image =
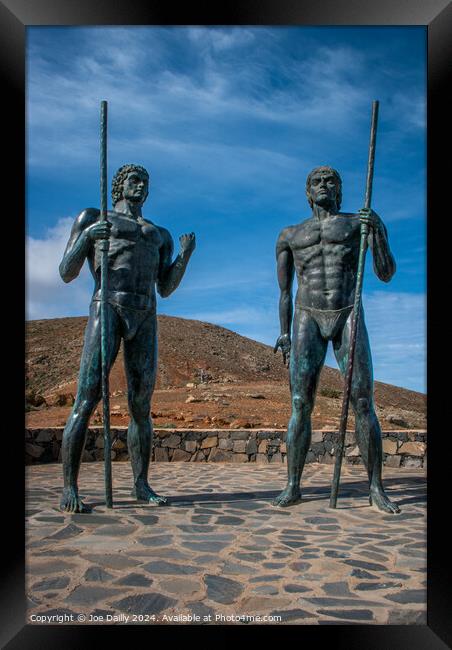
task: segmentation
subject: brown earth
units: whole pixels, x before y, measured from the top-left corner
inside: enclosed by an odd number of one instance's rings
[[[290,414],[290,397],[287,372],[280,355],[274,355],[271,347],[247,338],[221,327],[207,323],[162,315],[158,317],[159,329],[159,358],[157,382],[152,404],[152,413],[155,426],[206,427],[266,427],[285,428]],[[26,350],[27,426],[34,427],[65,425],[75,395],[86,317],[30,321],[26,322]],[[426,395],[375,381],[375,401],[381,425],[383,429],[426,428]],[[313,428],[337,427],[340,415],[343,382],[337,369],[323,367],[313,418]],[[110,376],[111,420],[113,425],[126,425],[128,420],[126,380],[121,349]],[[91,424],[101,423],[100,407],[92,417]],[[352,414],[348,423],[353,426]]]

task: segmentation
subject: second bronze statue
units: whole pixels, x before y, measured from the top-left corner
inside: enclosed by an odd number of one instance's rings
[[[389,247],[387,230],[380,217],[371,209],[361,209],[358,214],[340,212],[342,197],[342,181],[337,171],[325,165],[312,170],[307,179],[306,192],[312,211],[311,217],[300,223],[283,229],[279,236],[276,249],[278,278],[280,290],[279,312],[281,332],[274,349],[282,349],[284,363],[289,356],[292,414],[288,425],[287,444],[288,484],[273,503],[278,506],[289,506],[301,502],[300,480],[311,442],[311,418],[321,369],[325,360],[328,342],[332,342],[334,353],[342,373],[346,373],[349,352],[362,222],[369,227],[369,245],[373,254],[374,270],[380,281],[389,282],[395,272],[395,262]],[[381,432],[373,401],[373,375],[370,346],[362,310],[358,319],[353,375],[350,396],[355,415],[355,426],[359,448],[368,473],[371,504],[384,512],[395,513],[400,510],[386,495],[382,482],[382,449]],[[292,286],[295,273],[298,284],[294,310],[292,302]]]
[[[86,512],[92,509],[81,501],[78,491],[78,476],[89,420],[101,397],[100,251],[99,242],[108,238],[107,369],[112,367],[123,339],[130,420],[128,431],[128,446],[133,473],[132,494],[137,500],[162,504],[167,499],[155,493],[148,483],[148,471],[152,448],[152,422],[150,416],[150,403],[155,384],[157,365],[157,325],[155,288],[162,297],[167,297],[178,287],[195,246],[194,232],[180,236],[180,252],[173,261],[173,240],[168,230],[142,217],[142,207],[149,193],[149,174],[142,166],[130,164],[121,167],[115,174],[112,184],[112,210],[108,212],[106,221],[100,221],[100,210],[93,208],[84,209],[76,218],[60,267],[60,274],[65,283],[76,279],[86,259],[95,282],[83,347],[76,399],[63,434],[62,450],[64,485],[60,506],[66,512]]]

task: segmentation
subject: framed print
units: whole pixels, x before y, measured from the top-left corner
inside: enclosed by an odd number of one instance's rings
[[[390,212],[391,195],[396,196],[394,221],[389,223],[389,238],[404,252],[404,262],[420,288],[423,274],[427,276],[427,385],[421,376],[416,356],[424,344],[414,337],[405,351],[393,335],[386,348],[377,331],[371,338],[392,359],[394,372],[407,373],[411,362],[409,389],[427,392],[427,427],[430,435],[429,473],[427,482],[427,566],[414,562],[419,577],[407,576],[400,567],[411,567],[411,559],[420,560],[423,552],[422,531],[409,527],[414,518],[409,506],[418,497],[422,500],[421,481],[414,481],[403,498],[408,510],[395,517],[393,523],[380,534],[377,521],[372,529],[375,539],[366,541],[367,558],[348,554],[347,541],[335,548],[332,537],[325,558],[342,558],[361,580],[362,605],[356,609],[344,576],[334,576],[318,593],[307,580],[284,583],[279,593],[275,576],[264,581],[252,563],[263,563],[269,575],[279,564],[283,572],[285,562],[295,562],[291,554],[295,548],[300,576],[317,562],[316,550],[308,548],[322,531],[332,536],[337,522],[322,511],[319,521],[312,511],[304,522],[307,530],[290,531],[290,508],[280,508],[285,532],[280,557],[265,555],[273,542],[274,517],[266,505],[252,523],[257,533],[224,563],[221,575],[214,568],[216,554],[220,554],[246,520],[246,509],[209,510],[209,492],[216,491],[199,476],[199,489],[185,485],[191,506],[198,507],[189,521],[181,510],[180,538],[160,529],[140,537],[127,513],[129,507],[122,484],[119,499],[124,508],[124,530],[129,528],[142,546],[146,546],[148,572],[144,578],[135,567],[145,564],[131,561],[124,574],[118,572],[119,564],[102,563],[102,551],[91,552],[93,565],[86,568],[88,587],[80,586],[73,592],[73,599],[58,602],[65,577],[54,578],[44,570],[49,548],[40,540],[30,543],[41,550],[37,574],[32,576],[42,594],[38,601],[42,611],[76,611],[85,598],[102,625],[83,625],[82,617],[74,625],[60,625],[60,618],[32,625],[27,620],[26,611],[37,611],[36,603],[26,601],[23,536],[34,539],[25,528],[24,516],[36,516],[37,500],[46,498],[45,476],[42,484],[33,486],[34,502],[26,507],[22,429],[16,423],[22,408],[22,398],[7,412],[14,415],[5,440],[6,463],[14,470],[5,492],[6,519],[10,533],[3,535],[6,546],[2,587],[2,646],[13,649],[46,645],[46,647],[79,647],[86,635],[98,634],[105,623],[126,624],[131,622],[126,615],[138,604],[152,618],[137,618],[134,623],[166,632],[204,622],[198,619],[155,620],[153,606],[160,614],[180,599],[193,605],[192,616],[212,616],[212,609],[200,596],[189,597],[185,594],[199,594],[195,585],[198,569],[193,565],[205,562],[206,575],[202,577],[212,600],[227,607],[251,584],[250,603],[273,602],[266,614],[284,614],[281,621],[260,626],[260,631],[269,629],[303,634],[315,640],[326,634],[340,648],[420,647],[443,648],[452,644],[446,541],[442,532],[447,509],[443,476],[448,476],[447,429],[444,418],[448,387],[437,368],[449,365],[445,304],[447,302],[447,253],[449,221],[445,213],[447,163],[441,159],[447,150],[444,133],[447,124],[445,96],[447,66],[450,59],[450,5],[443,0],[420,6],[416,3],[301,2],[299,7],[284,1],[277,5],[265,3],[258,9],[232,8],[201,11],[194,8],[179,13],[154,2],[151,7],[141,4],[0,0],[2,55],[1,57],[6,114],[3,136],[7,139],[4,179],[13,179],[12,217],[5,215],[5,233],[22,251],[23,235],[32,233],[34,250],[33,264],[42,265],[42,282],[40,286],[41,298],[46,287],[45,258],[52,253],[30,221],[30,205],[37,205],[43,228],[46,222],[46,199],[52,215],[60,192],[78,196],[74,175],[79,174],[89,189],[80,199],[80,211],[88,205],[90,193],[95,196],[91,159],[84,158],[83,149],[91,144],[90,126],[82,115],[79,125],[81,137],[63,129],[76,129],[77,120],[64,114],[73,92],[80,106],[91,105],[96,83],[102,88],[102,62],[113,74],[102,90],[106,93],[121,84],[121,78],[152,79],[163,110],[170,115],[180,100],[187,108],[178,125],[169,125],[148,107],[145,91],[135,116],[152,123],[154,130],[145,132],[146,145],[159,161],[146,177],[162,214],[165,232],[172,232],[177,254],[177,237],[192,230],[196,232],[197,248],[187,277],[198,288],[206,285],[201,262],[210,267],[209,305],[197,302],[196,292],[181,284],[181,299],[173,303],[174,317],[195,319],[227,327],[272,346],[277,338],[271,330],[272,342],[262,335],[263,328],[271,329],[265,317],[275,306],[264,296],[265,281],[261,292],[254,295],[254,304],[246,305],[246,287],[241,294],[241,283],[245,277],[275,275],[273,256],[271,268],[252,260],[262,255],[260,238],[273,241],[297,209],[305,213],[304,179],[296,197],[291,184],[294,158],[300,160],[300,167],[315,161],[316,138],[330,137],[338,150],[342,142],[337,133],[353,126],[356,142],[350,137],[337,157],[339,171],[343,172],[344,199],[349,206],[361,201],[359,188],[349,189],[358,177],[358,166],[368,155],[354,152],[367,145],[367,118],[370,120],[369,92],[381,88],[390,96],[393,121],[382,122],[382,146],[388,147],[383,154],[377,149],[376,184],[378,184],[378,156],[382,156],[387,169],[380,200],[385,206],[382,218]],[[195,445],[196,436],[183,439],[192,443],[177,451],[157,443],[162,460],[199,460],[197,453],[218,444],[218,457],[239,454],[254,460],[272,445],[247,435],[221,443],[207,434],[202,444]],[[368,309],[369,320],[380,318],[383,324],[386,313],[384,309],[400,309],[400,332],[408,333],[414,322],[422,323],[415,332],[422,331],[424,302],[410,294],[408,278],[391,300],[380,301],[381,295],[372,283]],[[139,123],[119,125],[114,100],[111,104],[112,167],[136,160],[143,130]],[[48,296],[41,299],[45,308],[32,301],[37,293],[21,273],[27,266],[4,261],[15,288],[6,296],[21,292],[17,285],[26,286],[27,312],[35,320],[62,316],[53,307],[59,301],[58,292],[51,301]],[[408,129],[424,129],[424,117],[427,114],[427,138],[420,136],[418,142],[425,142],[425,156],[428,169],[427,220],[425,230],[420,217],[411,229],[407,224],[409,209],[423,215],[421,160],[423,148],[417,144],[404,150],[403,160],[396,144],[404,141]],[[300,144],[283,144],[298,118],[294,103],[299,100],[307,105],[303,120],[324,120],[324,126]],[[400,584],[402,596],[394,594],[394,614],[379,618],[379,595],[371,571],[387,571],[383,582],[389,586]],[[110,70],[111,57],[117,56],[106,45],[96,61],[88,58],[89,29],[97,42],[104,38],[106,44],[115,29],[120,41],[121,59]],[[382,565],[384,553],[395,541],[391,538],[393,528],[404,550],[396,569]],[[94,545],[95,529],[85,533],[83,513],[56,533],[69,538],[82,532],[88,544],[91,534]],[[140,50],[132,35],[151,30],[153,54],[140,67]],[[258,232],[259,210],[269,213],[278,204],[278,191],[291,208],[279,207],[274,226],[262,223]],[[7,330],[22,333],[22,311],[5,306]],[[256,621],[215,620],[210,629],[229,627],[256,631]],[[23,388],[22,363],[20,370],[8,368],[8,381],[15,398]],[[102,588],[125,614],[112,619],[99,595]],[[67,315],[80,315],[78,304],[87,306],[86,280],[80,277],[80,295],[74,293],[74,311]],[[414,456],[424,454],[426,437],[403,438]],[[288,91],[298,62],[304,64],[299,90],[288,100]],[[186,185],[177,179],[172,187],[164,172],[177,160],[181,179],[185,173]],[[48,537],[55,535],[56,513],[45,512],[38,525],[48,526]],[[58,246],[69,233],[68,218],[56,224],[52,237],[58,238]],[[296,34],[307,30],[303,48],[312,48],[312,57],[298,55]],[[273,151],[269,140],[260,149],[258,142],[271,122],[275,130]],[[49,83],[56,69],[60,79],[47,95],[39,94],[39,83]],[[275,484],[266,489],[258,481],[249,490],[267,499]],[[283,73],[275,74],[276,67],[266,69],[263,52],[274,57]],[[105,522],[105,545],[118,533],[112,521]],[[288,176],[271,198],[272,174]],[[231,283],[223,304],[215,293],[221,283]],[[170,572],[171,561],[184,559],[185,573]],[[231,495],[238,486],[225,473],[224,492]],[[267,87],[279,99],[267,105],[261,100]],[[71,571],[71,544],[59,559]],[[160,78],[154,75],[160,64],[172,57],[170,66]],[[218,140],[216,149],[209,147],[209,128],[213,139],[223,129],[223,141]],[[427,588],[427,616],[421,615],[418,606]],[[142,592],[121,593],[121,585],[143,586]],[[213,273],[226,259],[229,278]],[[68,164],[67,174],[56,172],[52,179],[51,166]],[[86,451],[94,459],[101,459],[97,442]],[[362,542],[363,528],[358,524],[350,539]],[[132,551],[121,556],[124,547],[118,542],[116,562],[129,558]],[[152,547],[166,545],[165,555],[152,557]],[[231,232],[235,238],[235,247],[220,248]],[[195,118],[204,120],[203,131],[195,124],[194,115],[199,105],[204,107]],[[232,137],[243,140],[243,149],[233,152]],[[42,171],[33,175],[24,161],[32,161]],[[165,580],[155,579],[151,571],[169,571]],[[202,239],[211,250],[208,256],[199,255]],[[248,394],[264,410],[264,396]],[[331,107],[321,100],[336,95],[337,104]],[[412,63],[405,67],[401,52],[408,52]],[[213,407],[228,396],[210,396]],[[236,418],[236,429],[254,428]],[[206,47],[207,34],[222,35]],[[363,96],[357,90],[357,78],[367,89]],[[361,116],[357,107],[369,106],[369,115]],[[120,114],[126,115],[128,100],[123,98]],[[387,384],[396,384],[401,374],[388,377]],[[242,46],[245,58],[241,67],[237,51]],[[142,509],[150,527],[153,512]],[[358,52],[373,53],[368,59],[353,56]],[[190,74],[208,81],[194,85]],[[217,213],[212,197],[215,195],[222,204]],[[192,234],[180,244],[193,247]],[[196,536],[203,525],[207,533],[202,540]],[[260,201],[259,194],[268,193],[268,205]],[[291,595],[297,593],[297,604],[288,605]],[[286,460],[282,445],[278,449],[280,461]],[[182,213],[186,205],[188,218],[171,217]],[[60,208],[73,219],[72,207]],[[62,90],[67,93],[67,103],[59,101]],[[203,231],[204,223],[209,223],[213,235]],[[121,327],[134,329],[126,317]],[[278,327],[276,311],[272,314],[275,332]],[[216,67],[213,53],[222,52]],[[203,57],[211,63],[207,67],[198,61]],[[195,499],[204,485],[201,503]],[[413,580],[403,593],[403,581]],[[329,149],[318,145],[325,158]],[[83,43],[77,43],[77,33],[83,34]],[[242,558],[249,569],[240,571]],[[394,442],[388,438],[386,455]],[[190,105],[190,93],[199,93]],[[218,532],[214,522],[226,525]],[[207,626],[196,625],[196,631],[202,632]],[[82,84],[87,84],[87,94],[81,92]],[[207,370],[201,368],[200,384]],[[410,172],[414,190],[410,196]],[[317,621],[311,611],[321,612]],[[196,193],[200,199],[196,216]],[[247,244],[247,231],[254,244]],[[231,93],[222,108],[222,98]],[[82,557],[89,558],[88,545]],[[234,278],[232,260],[238,270]],[[247,106],[241,104],[246,92]],[[423,243],[427,243],[427,263]],[[13,345],[19,350],[18,336]],[[30,129],[30,116],[36,120]],[[354,452],[350,445],[348,452],[351,458]],[[228,196],[228,185],[235,196]],[[255,427],[265,428],[260,420]],[[262,522],[267,517],[267,532]],[[254,49],[245,49],[253,41]],[[418,70],[427,70],[426,78]],[[381,520],[386,527],[387,514]],[[421,96],[427,90],[427,101]]]

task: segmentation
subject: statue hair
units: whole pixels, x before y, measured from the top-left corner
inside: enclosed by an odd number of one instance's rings
[[[139,165],[133,164],[125,164],[118,169],[113,178],[112,183],[112,187],[111,194],[113,206],[120,201],[123,197],[123,184],[128,174],[132,172],[140,172],[146,175],[149,181],[149,174],[145,168]]]

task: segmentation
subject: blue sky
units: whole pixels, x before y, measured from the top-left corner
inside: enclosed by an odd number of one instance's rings
[[[143,214],[171,231],[177,248],[179,234],[195,230],[198,244],[180,288],[169,299],[159,299],[159,313],[209,321],[271,345],[279,334],[278,307],[279,294],[275,271],[275,243],[280,229],[310,216],[304,188],[306,176],[313,167],[327,163],[340,171],[343,181],[343,210],[353,212],[361,207],[364,195],[371,103],[378,98],[380,106],[372,206],[387,224],[391,247],[397,262],[397,272],[390,284],[381,283],[372,272],[371,260],[367,260],[363,302],[372,347],[375,379],[425,392],[426,192],[426,33],[424,27],[313,27],[73,27],[27,27],[27,318],[34,319],[87,315],[93,281],[86,267],[75,281],[66,286],[57,273],[73,219],[84,207],[99,206],[99,101],[109,102],[108,150],[109,180],[120,165],[134,161],[149,170],[152,184]],[[331,351],[326,364],[337,367]]]

